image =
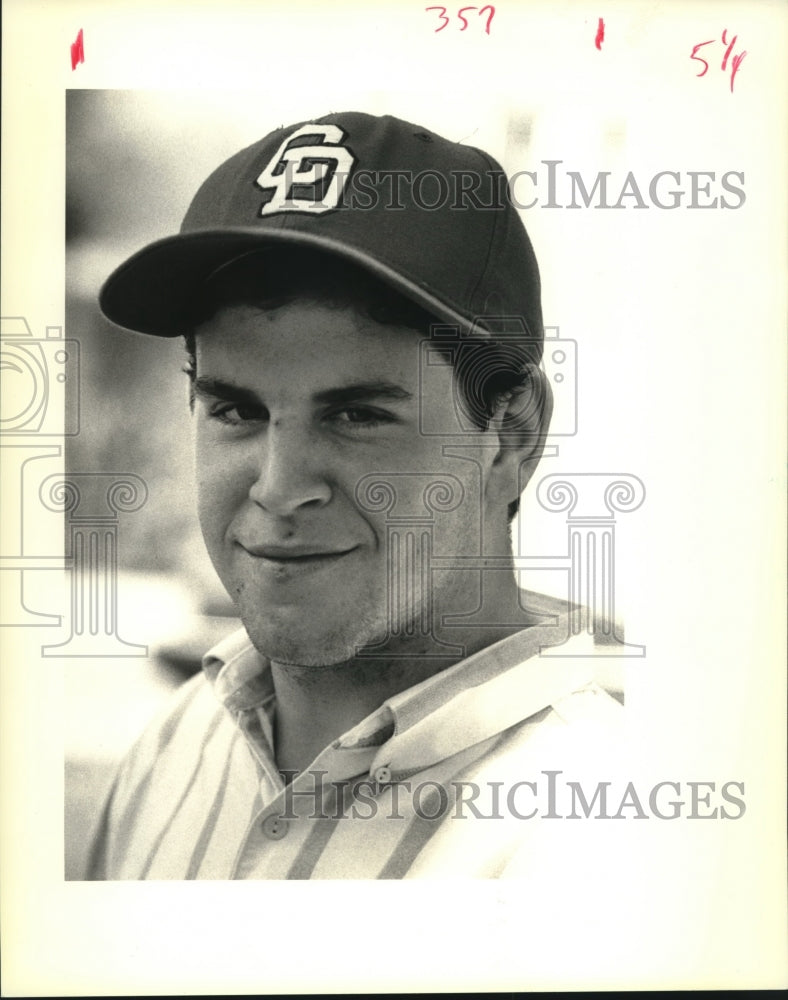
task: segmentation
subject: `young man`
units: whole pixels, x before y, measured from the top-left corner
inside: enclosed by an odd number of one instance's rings
[[[550,598],[517,592],[508,526],[542,453],[551,411],[549,387],[539,367],[543,335],[536,259],[499,167],[488,155],[393,118],[346,112],[279,130],[228,160],[204,182],[178,234],[144,248],[110,276],[100,296],[103,312],[121,327],[152,335],[186,337],[196,433],[199,517],[208,552],[245,628],[205,655],[203,673],[184,686],[172,710],[143,736],[121,768],[106,808],[92,863],[95,878],[395,878],[518,873],[539,839],[527,821],[544,809],[534,777],[557,761],[583,758],[616,716],[617,705],[592,683],[591,661],[576,626],[578,611]],[[540,650],[563,644],[563,657],[543,660]]]

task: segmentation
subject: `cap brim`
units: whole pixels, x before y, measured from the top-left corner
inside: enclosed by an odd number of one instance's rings
[[[117,325],[131,331],[162,337],[179,337],[190,330],[196,294],[211,273],[235,257],[250,251],[280,244],[298,245],[320,249],[361,266],[443,321],[468,329],[473,327],[473,317],[466,316],[413,281],[374,258],[357,249],[330,238],[292,230],[270,230],[262,234],[259,228],[248,229],[240,228],[198,231],[167,237],[149,245],[130,257],[109,276],[99,293],[99,305],[105,316]]]

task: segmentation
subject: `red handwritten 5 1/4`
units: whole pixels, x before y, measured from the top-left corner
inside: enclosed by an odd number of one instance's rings
[[[488,12],[485,27],[485,31],[489,36],[490,32],[490,26],[495,13],[495,8],[489,4],[479,8],[472,6],[466,6],[459,9],[456,14],[456,19],[463,25],[457,30],[464,31],[469,27],[469,19],[465,16],[466,12],[477,12],[477,18]],[[433,30],[437,33],[441,31],[445,28],[452,22],[452,18],[447,13],[447,8],[443,6],[431,6],[424,9],[427,11],[439,11],[438,17],[441,19],[440,25]]]
[[[697,53],[704,46],[714,43],[715,39],[695,44],[689,58],[704,64],[703,70],[696,75],[700,77],[705,76],[709,68],[709,62]],[[728,44],[727,35],[727,28],[722,32],[721,43],[727,46],[720,68],[723,72],[727,69],[729,58],[736,43],[738,35],[734,35],[732,41]],[[733,93],[735,77],[747,51],[745,50],[738,55],[734,55],[731,61],[730,91]]]

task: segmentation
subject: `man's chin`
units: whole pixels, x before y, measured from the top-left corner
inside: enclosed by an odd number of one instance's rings
[[[268,649],[273,651],[262,654],[271,661],[283,666],[299,667],[320,669],[325,668],[338,667],[352,659],[353,654],[346,651],[318,651],[300,648],[296,649],[269,646]]]
[[[355,634],[351,636],[344,636],[333,633],[306,635],[301,632],[295,637],[291,630],[280,632],[266,628],[260,628],[244,621],[245,628],[254,646],[261,655],[278,664],[315,668],[330,667],[346,663],[353,659],[365,648],[371,645],[377,645],[379,638]]]

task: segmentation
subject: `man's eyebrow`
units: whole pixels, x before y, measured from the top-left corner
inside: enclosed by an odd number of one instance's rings
[[[365,381],[320,391],[313,397],[315,402],[324,405],[347,405],[364,401],[380,400],[399,401],[411,399],[413,394],[398,384],[382,380]],[[219,399],[251,405],[261,405],[261,401],[256,392],[223,380],[204,376],[199,376],[194,379],[193,389],[197,397]]]
[[[351,403],[376,399],[394,401],[411,399],[413,394],[398,384],[380,380],[361,382],[326,390],[316,393],[314,398],[317,403],[334,405]]]
[[[194,378],[193,389],[196,396],[204,398],[210,397],[230,401],[259,405],[260,401],[257,395],[254,391],[246,389],[229,382],[204,376]]]

